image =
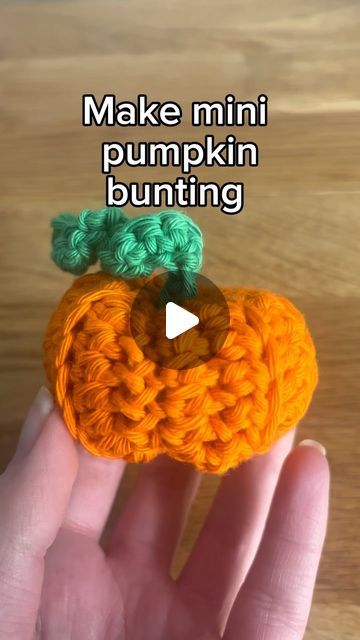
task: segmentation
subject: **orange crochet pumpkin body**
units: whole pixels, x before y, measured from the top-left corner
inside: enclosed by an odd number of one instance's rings
[[[50,321],[44,343],[46,371],[56,400],[63,412],[66,423],[72,435],[95,455],[123,458],[132,462],[149,461],[163,452],[175,459],[193,464],[198,470],[222,473],[255,455],[266,452],[276,440],[293,427],[305,413],[317,382],[317,366],[314,346],[303,317],[289,301],[272,293],[247,289],[222,289],[230,312],[230,329],[221,350],[206,363],[186,370],[177,370],[156,364],[139,349],[131,333],[130,314],[132,303],[144,280],[122,280],[100,272],[78,278],[64,296]],[[144,309],[144,345],[155,354],[165,350],[162,361],[168,362],[186,352],[187,340],[191,340],[192,330],[170,342],[157,339],[156,328],[146,323],[146,309]],[[216,312],[203,310],[204,338],[200,349],[211,349],[211,330]]]

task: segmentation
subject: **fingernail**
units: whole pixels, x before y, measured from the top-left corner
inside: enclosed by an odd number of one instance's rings
[[[54,406],[54,402],[52,396],[49,391],[44,385],[39,390],[35,398],[23,425],[17,447],[16,454],[17,458],[22,457],[28,453],[35,443],[49,414],[50,414]]]
[[[314,440],[310,439],[304,439],[297,445],[300,446],[305,446],[312,447],[318,450],[322,455],[326,457],[327,451],[326,453],[326,448],[320,443]]]
[[[49,391],[45,386],[41,386],[34,400],[34,406],[40,409],[41,413],[45,416],[49,414],[53,408],[54,404],[53,398]]]

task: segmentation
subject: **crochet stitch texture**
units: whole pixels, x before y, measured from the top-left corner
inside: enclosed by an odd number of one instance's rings
[[[203,242],[199,227],[188,217],[176,211],[168,210],[155,215],[146,215],[128,219],[122,210],[117,208],[105,208],[99,211],[83,210],[78,217],[68,213],[61,214],[52,220],[53,235],[52,242],[52,259],[63,270],[78,275],[84,274],[90,266],[99,261],[102,271],[127,279],[152,275],[155,268],[162,268],[169,271],[184,271],[197,272],[201,269]]]
[[[190,463],[200,470],[221,474],[256,454],[264,453],[305,414],[317,382],[317,366],[314,346],[303,316],[288,300],[269,292],[241,288],[223,290],[230,311],[230,329],[222,349],[206,363],[195,368],[179,371],[155,363],[147,358],[135,343],[130,330],[131,305],[144,279],[126,280],[101,272],[79,277],[65,294],[50,321],[44,341],[45,367],[56,400],[63,412],[66,423],[73,436],[95,455],[122,458],[132,462],[149,461],[163,452],[177,460]],[[194,328],[169,343],[157,341],[156,328],[149,323],[145,313],[138,320],[144,326],[144,341],[168,363],[191,349]],[[75,240],[76,256],[72,265],[71,253],[67,265],[80,274],[94,259],[92,244],[81,237],[81,250]],[[199,311],[203,328],[200,348],[213,350],[211,326],[217,311],[204,306]],[[150,273],[139,259],[133,270],[130,261],[126,262],[126,275]],[[147,236],[140,234],[147,252],[148,266],[152,261]],[[108,249],[101,261],[114,267]]]

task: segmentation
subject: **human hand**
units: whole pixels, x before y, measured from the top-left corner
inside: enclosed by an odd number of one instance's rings
[[[52,407],[49,394],[42,389],[25,422],[15,456],[0,479],[0,638],[18,640],[38,639],[61,640],[244,640],[300,640],[304,636],[327,521],[329,473],[326,458],[314,446],[300,446],[290,453],[293,435],[286,436],[267,454],[247,462],[224,478],[195,547],[184,569],[176,582],[169,577],[169,568],[184,523],[199,482],[199,474],[190,468],[162,457],[142,467],[134,488],[104,550],[100,547],[99,540],[124,469],[124,462],[93,457],[76,444],[67,431],[57,410]]]

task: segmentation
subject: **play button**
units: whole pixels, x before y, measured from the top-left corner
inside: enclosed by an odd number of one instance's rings
[[[194,314],[190,312],[173,302],[168,302],[166,305],[166,338],[173,339],[199,324],[199,318]]]
[[[217,356],[227,337],[230,321],[228,307],[224,296],[214,283],[200,274],[185,272],[182,281],[180,271],[174,280],[174,274],[167,272],[149,279],[136,295],[131,308],[130,319],[131,332],[136,343],[147,359],[162,367],[180,370],[195,368]]]

